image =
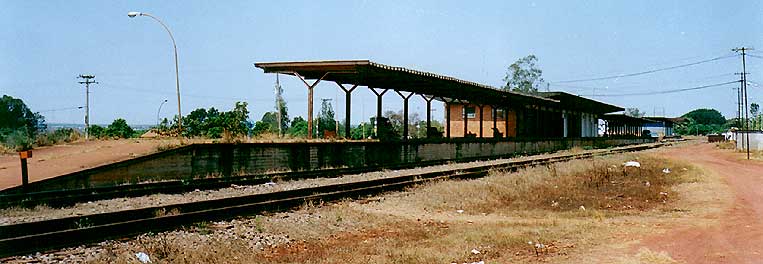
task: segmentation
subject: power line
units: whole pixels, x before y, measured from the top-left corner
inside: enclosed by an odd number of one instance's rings
[[[78,106],[74,107],[69,107],[65,108],[51,109],[39,111],[37,111],[41,113],[52,112],[65,111],[69,110],[73,110],[80,109],[84,108],[84,106]]]
[[[649,70],[635,73],[623,74],[608,76],[594,78],[578,79],[561,81],[553,82],[551,83],[570,83],[577,82],[594,81],[612,79],[642,75],[663,71],[692,66],[700,64],[738,56],[739,55],[733,54],[735,55],[729,55],[717,57],[710,59],[695,62],[673,66],[668,67]]]
[[[613,94],[607,94],[585,95],[581,96],[604,96],[608,97],[627,96],[634,96],[649,95],[664,94],[682,92],[687,91],[704,89],[714,87],[737,83],[740,81],[732,81],[728,82],[701,86],[688,88],[676,89],[658,91],[642,92],[635,93]]]
[[[755,58],[762,59],[763,59],[763,56],[760,56],[749,54],[749,53],[745,55],[751,57]]]
[[[624,88],[635,88],[648,86],[645,84],[632,85],[622,86],[581,86],[577,85],[557,84],[552,83],[551,86],[563,87],[576,88],[572,91],[578,91],[586,89],[599,90],[627,90]],[[721,77],[733,76],[736,73],[725,73],[723,74],[713,75],[699,78],[695,78],[691,81],[687,81],[693,83],[697,83],[702,80],[717,79]],[[685,81],[681,83],[687,83]]]

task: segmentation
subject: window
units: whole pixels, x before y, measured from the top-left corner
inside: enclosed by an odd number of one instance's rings
[[[496,108],[494,112],[495,116],[499,119],[503,119],[505,114],[504,112],[505,110],[501,108]]]
[[[466,113],[467,118],[475,118],[476,116],[476,108],[472,106],[464,106],[462,109],[462,118],[464,115],[464,110]]]

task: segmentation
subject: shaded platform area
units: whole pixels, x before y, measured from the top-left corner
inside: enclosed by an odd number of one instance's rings
[[[601,117],[605,122],[605,129],[606,133],[605,136],[636,137],[650,136],[652,135],[644,134],[644,127],[648,124],[659,122],[651,119],[630,116],[623,114],[608,114]]]

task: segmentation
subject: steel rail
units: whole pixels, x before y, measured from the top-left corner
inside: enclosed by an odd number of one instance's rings
[[[633,151],[639,151],[663,146],[663,144],[650,144],[585,153],[536,158],[467,168],[354,182],[228,198],[121,211],[0,226],[0,258],[98,242],[103,240],[129,237],[148,232],[156,232],[169,230],[182,226],[204,221],[222,220],[265,212],[284,211],[300,206],[309,201],[330,201],[345,198],[355,198],[397,190],[435,180],[454,179],[472,179],[486,176],[493,169],[515,170],[521,168],[548,164],[576,159],[582,159]]]
[[[253,174],[230,177],[184,180],[175,180],[171,181],[89,188],[33,192],[25,193],[0,194],[0,208],[21,207],[30,208],[39,205],[44,205],[52,207],[60,207],[73,205],[80,202],[95,201],[116,198],[135,197],[153,194],[171,194],[187,192],[197,190],[205,190],[225,188],[234,184],[239,185],[253,185],[266,183],[275,179],[282,180],[299,180],[326,177],[333,177],[377,171],[385,169],[406,169],[418,167],[439,165],[454,162],[467,162],[516,157],[516,155],[501,155],[492,157],[440,160],[401,164],[382,164],[374,166],[368,166],[353,168],[336,168],[305,171]]]

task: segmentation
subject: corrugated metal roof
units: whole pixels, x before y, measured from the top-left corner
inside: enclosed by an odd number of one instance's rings
[[[333,81],[345,84],[356,84],[376,88],[384,88],[429,95],[441,98],[457,99],[479,104],[509,105],[517,102],[541,104],[553,104],[559,101],[539,96],[502,90],[491,86],[434,73],[387,65],[366,60],[336,60],[334,61],[312,61],[255,63],[256,67],[263,69],[267,73],[280,73],[293,75],[298,74],[307,79],[315,79],[322,78],[328,81]]]

